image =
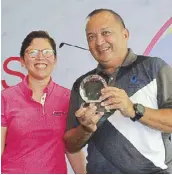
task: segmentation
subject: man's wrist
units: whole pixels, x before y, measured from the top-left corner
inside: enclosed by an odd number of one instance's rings
[[[133,103],[130,109],[130,111],[128,117],[132,118],[136,117],[135,116],[134,104]]]
[[[85,126],[81,124],[82,125],[80,125],[83,130],[86,134],[92,134],[94,131]]]

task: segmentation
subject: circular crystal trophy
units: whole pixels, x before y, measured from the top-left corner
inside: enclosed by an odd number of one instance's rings
[[[95,103],[95,104],[97,107],[97,111],[100,112],[109,112],[102,106],[101,105],[101,100],[99,99],[101,95],[101,89],[102,89],[107,86],[107,84],[105,80],[100,76],[96,74],[95,74],[87,76],[83,79],[80,85],[80,89],[79,89],[81,97],[84,101],[84,104],[83,102],[82,106],[86,106],[90,104],[91,103]]]

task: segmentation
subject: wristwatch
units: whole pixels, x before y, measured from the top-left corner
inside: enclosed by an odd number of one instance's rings
[[[136,103],[136,104],[133,105],[133,106],[135,113],[135,117],[133,118],[129,118],[134,122],[138,120],[142,117],[143,117],[145,111],[145,107],[141,104]]]

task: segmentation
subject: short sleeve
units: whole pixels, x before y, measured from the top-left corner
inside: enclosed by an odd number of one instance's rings
[[[67,126],[66,131],[73,128],[77,127],[79,124],[79,123],[75,115],[75,113],[79,108],[80,101],[79,99],[80,97],[78,89],[76,84],[74,84],[71,92],[70,100],[69,109],[67,117]]]
[[[8,123],[7,122],[6,109],[6,103],[4,98],[1,94],[1,126],[6,127],[7,127]]]
[[[156,79],[157,83],[157,92],[158,108],[160,109],[164,108],[168,108],[172,109],[172,68],[162,60],[161,61],[163,65],[159,70],[157,73]]]

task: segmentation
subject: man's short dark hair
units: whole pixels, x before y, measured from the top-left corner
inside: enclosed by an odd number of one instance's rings
[[[24,53],[27,48],[28,47],[29,47],[31,43],[33,40],[33,39],[38,38],[40,38],[47,39],[49,43],[54,51],[55,56],[57,55],[56,50],[56,44],[53,38],[49,37],[51,36],[45,31],[39,30],[37,31],[33,31],[29,33],[23,41],[22,44],[20,52],[20,57],[22,58],[24,57]]]
[[[116,18],[117,18],[124,28],[126,28],[124,22],[122,18],[119,14],[114,11],[110,9],[106,9],[100,8],[102,9],[96,9],[91,12],[87,17],[88,18],[90,18],[94,15],[102,12],[108,12],[114,15],[115,17]]]

